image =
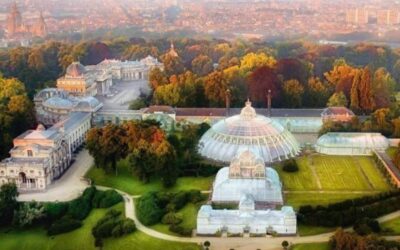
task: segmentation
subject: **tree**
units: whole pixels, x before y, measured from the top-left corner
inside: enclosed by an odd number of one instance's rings
[[[279,106],[280,101],[279,99],[281,95],[281,86],[280,81],[276,73],[272,68],[265,66],[258,68],[250,74],[249,79],[249,95],[253,103],[259,106],[262,105],[266,106],[267,102],[266,97],[268,90],[271,90],[272,102],[273,107]]]
[[[211,58],[206,55],[199,55],[193,60],[191,64],[192,66],[192,70],[196,75],[203,76],[207,75],[213,71],[213,62]]]
[[[302,99],[304,91],[304,87],[300,84],[298,80],[294,79],[286,81],[285,81],[283,85],[283,102],[285,106],[285,107],[292,108],[298,108],[302,107]]]
[[[360,81],[360,87],[359,91],[360,97],[360,108],[365,112],[372,112],[375,108],[375,104],[374,99],[372,93],[371,73],[368,67],[365,67],[362,73]]]
[[[272,68],[274,68],[275,67],[277,62],[276,61],[272,56],[269,56],[264,53],[257,53],[259,54],[253,53],[247,53],[240,61],[240,70],[243,75],[245,75],[250,72],[257,68],[265,66]]]
[[[211,245],[210,241],[205,241],[203,244],[206,249],[208,250]]]
[[[113,170],[117,175],[117,162],[121,159],[126,157],[127,152],[126,135],[125,130],[121,127],[113,124],[109,124],[101,128],[93,128],[88,132],[87,139],[87,147],[90,154],[94,157],[95,161],[97,167],[101,167],[107,171]]]
[[[0,189],[0,226],[5,226],[9,225],[13,221],[14,213],[18,205],[17,201],[16,199],[19,194],[17,188],[17,186],[13,183],[8,183],[3,185],[2,185]]]
[[[228,88],[229,88],[227,79],[226,78],[223,72],[219,71],[215,71],[207,76],[205,82],[205,93],[206,97],[209,101],[211,106],[218,106],[220,107],[224,105],[225,101],[225,94]]]
[[[392,93],[394,92],[395,86],[396,83],[392,77],[389,72],[387,72],[385,68],[380,68],[375,71],[372,82],[372,94],[374,98],[374,101],[376,105],[376,108],[386,108],[390,107],[391,101],[393,97]]]
[[[284,242],[283,240],[281,244],[283,248],[284,249],[286,249],[284,250],[288,249],[289,243],[288,241],[284,240]]]
[[[21,204],[16,212],[15,211],[14,218],[15,224],[16,224],[21,227],[29,226],[33,224],[36,221],[44,217],[45,215],[45,208],[43,205],[36,202],[26,202]]]
[[[166,54],[161,58],[164,65],[164,69],[167,75],[169,76],[182,74],[183,73],[185,69],[181,59],[179,58],[181,57],[176,57],[169,54]]]
[[[307,86],[305,90],[303,101],[305,106],[310,107],[324,107],[326,104],[328,100],[329,96],[329,91],[327,87],[318,77],[311,77],[308,81]]]
[[[340,92],[338,93],[334,93],[329,99],[327,105],[329,107],[345,107],[349,104],[348,103],[346,96],[342,93],[344,92]]]
[[[342,60],[343,61],[336,61],[332,70],[331,71],[324,74],[325,77],[332,87],[337,93],[342,92],[345,94],[346,98],[350,99],[350,94],[356,69],[348,65],[347,64],[346,62]]]
[[[164,71],[157,67],[156,67],[152,69],[151,70],[149,74],[149,81],[153,91],[157,89],[160,85],[161,86],[168,84],[168,80],[166,75]]]

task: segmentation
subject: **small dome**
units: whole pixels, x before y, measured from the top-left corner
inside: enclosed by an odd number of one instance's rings
[[[37,128],[35,129],[38,131],[45,131],[46,129],[42,124],[38,124]]]
[[[73,107],[73,103],[70,100],[58,97],[57,95],[46,100],[43,104],[46,107],[58,109],[70,109]]]
[[[66,72],[66,76],[73,77],[79,77],[83,75],[86,71],[85,67],[80,63],[78,62],[73,62],[72,64],[67,67]]]
[[[77,106],[77,108],[88,108],[93,109],[97,107],[101,104],[95,97],[90,96],[88,97],[82,98],[79,102]]]

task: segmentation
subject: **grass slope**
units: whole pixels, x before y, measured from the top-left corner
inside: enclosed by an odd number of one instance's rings
[[[94,244],[94,240],[91,234],[91,229],[98,220],[103,217],[107,210],[105,209],[94,209],[91,213],[84,221],[84,226],[72,232],[52,237],[48,237],[42,228],[34,228],[26,230],[12,230],[6,233],[4,230],[0,232],[0,250],[35,250],[39,249],[44,250],[75,250],[79,249],[86,250],[95,250]],[[165,241],[153,238],[141,232],[137,231],[129,235],[116,239],[112,238],[105,240],[103,250],[118,250],[122,249],[131,250],[145,249],[152,250],[160,249],[167,250],[179,250],[183,249],[188,250],[199,250],[198,246],[194,244],[188,244]],[[115,206],[116,209],[123,210],[123,203]]]
[[[381,226],[384,231],[388,231],[388,233],[386,234],[393,235],[400,235],[400,217],[393,219],[385,222],[381,224]]]
[[[301,244],[295,245],[290,249],[293,250],[329,250],[330,248],[328,243],[309,243],[305,244]]]
[[[132,195],[140,195],[152,191],[170,191],[189,190],[193,189],[204,190],[209,190],[211,187],[215,176],[207,177],[183,177],[179,178],[175,186],[169,189],[164,188],[160,179],[154,179],[149,183],[144,183],[140,181],[137,177],[132,175],[129,170],[126,161],[122,161],[118,163],[118,175],[116,176],[112,174],[107,174],[101,169],[93,167],[85,176],[93,180],[96,185],[100,185],[110,187],[124,191]]]
[[[185,228],[195,229],[197,225],[197,213],[200,208],[201,204],[197,204],[189,203],[184,207],[177,212],[182,215],[182,217],[183,221],[179,224]],[[154,225],[150,227],[157,231],[167,234],[176,236],[180,236],[180,235],[173,232],[169,231],[169,225],[167,225],[159,223],[159,224]]]

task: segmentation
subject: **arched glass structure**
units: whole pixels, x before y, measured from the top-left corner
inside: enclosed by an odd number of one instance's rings
[[[199,144],[199,153],[203,156],[210,159],[223,162],[230,163],[237,153],[244,150],[250,150],[260,156],[265,163],[271,163],[287,159],[293,157],[299,153],[299,144],[290,132],[277,122],[264,116],[256,114],[255,110],[248,101],[242,110],[240,115],[236,115],[220,121],[211,127],[201,138]]]
[[[389,147],[389,143],[388,139],[379,133],[328,133],[321,136],[318,140],[315,146],[317,152],[325,154],[334,155],[371,155],[374,150],[385,150]]]

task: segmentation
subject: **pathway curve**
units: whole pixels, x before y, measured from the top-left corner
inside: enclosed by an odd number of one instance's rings
[[[309,243],[318,242],[327,242],[334,233],[327,233],[311,236],[299,237],[301,236],[277,237],[254,237],[250,238],[240,237],[231,238],[213,237],[196,237],[190,238],[173,236],[161,233],[145,226],[140,222],[136,216],[134,201],[133,197],[126,193],[119,191],[123,195],[125,202],[126,217],[134,220],[138,230],[139,230],[153,237],[164,240],[191,243],[201,243],[207,240],[211,242],[211,250],[224,250],[235,249],[248,250],[263,249],[267,250],[282,249],[281,244],[284,239],[293,244]],[[379,218],[378,222],[384,222],[395,218],[400,217],[400,211],[398,211]],[[400,236],[385,237],[389,240],[400,240]],[[104,188],[103,186],[98,188]]]
[[[309,243],[318,242],[327,242],[333,233],[327,233],[318,235],[302,237],[298,236],[282,237],[254,237],[250,238],[238,237],[229,238],[215,237],[195,237],[191,238],[174,236],[161,233],[145,226],[136,218],[134,199],[140,196],[132,196],[120,190],[115,190],[123,195],[125,206],[126,217],[130,218],[135,221],[137,229],[155,238],[171,241],[186,243],[201,243],[207,240],[211,242],[211,250],[227,250],[232,249],[239,250],[253,250],[257,249],[266,250],[282,250],[281,243],[284,239],[293,244]],[[52,184],[46,192],[40,193],[31,193],[21,194],[17,199],[21,201],[29,201],[34,200],[43,202],[54,201],[66,201],[71,200],[79,196],[88,185],[83,179],[85,174],[93,164],[93,159],[85,149],[78,154],[75,162],[63,176],[63,177]],[[387,221],[400,216],[400,211],[398,211],[379,218],[378,221],[381,222]],[[400,236],[385,237],[389,240],[400,240]],[[108,187],[97,186],[99,190],[112,189]]]

